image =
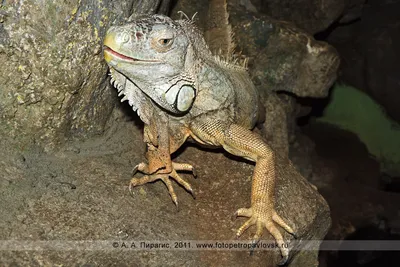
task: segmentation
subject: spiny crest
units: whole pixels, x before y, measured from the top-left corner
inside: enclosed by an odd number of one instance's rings
[[[110,69],[110,71],[109,75],[111,76],[110,83],[112,85],[117,89],[119,93],[118,95],[119,97],[122,93],[122,91],[124,87],[121,83],[121,81],[118,81],[116,77],[115,78],[115,73],[113,76],[113,69]]]
[[[208,17],[206,24],[207,29],[204,35],[205,39],[208,44],[216,62],[223,66],[237,70],[247,70],[248,63],[248,59],[240,53],[235,53],[236,46],[234,40],[234,34],[231,26],[229,22],[229,15],[227,9],[227,2],[224,0],[209,0]]]
[[[121,97],[124,93],[126,79],[123,75],[117,74],[115,70],[112,68],[110,68],[110,74],[111,78],[110,83],[117,89],[118,93],[118,97]],[[128,100],[126,94],[121,100],[121,102]]]
[[[210,0],[208,8],[208,15],[207,19],[206,24],[205,38],[210,47],[212,52],[216,52],[224,58],[229,59],[233,53],[235,46],[233,40],[233,32],[230,24],[229,23],[229,16],[227,10],[227,5],[225,0]]]
[[[135,110],[143,122],[149,123],[149,119],[152,115],[151,116],[152,109],[144,107],[149,105],[150,101],[147,101],[146,97],[142,91],[138,88],[123,75],[118,72],[114,69],[110,67],[110,74],[111,78],[110,82],[118,91],[118,97],[124,96],[121,98],[121,102],[127,101],[132,108],[134,112]]]
[[[214,54],[214,58],[217,63],[218,64],[227,68],[228,68],[240,71],[247,71],[248,67],[248,58],[243,56],[240,54],[232,54],[230,58],[227,59],[220,55],[216,54],[215,56]]]
[[[215,61],[219,64],[226,67],[237,70],[243,70],[247,71],[248,69],[248,64],[249,58],[243,55],[242,52],[234,52],[234,50],[231,54],[227,55],[224,55],[220,50],[217,52],[213,53]]]
[[[187,14],[182,11],[179,11],[176,13],[180,14],[180,20],[186,21],[186,22],[194,25],[194,20],[196,16],[198,13],[199,12],[195,12],[192,17],[193,18],[189,18]]]

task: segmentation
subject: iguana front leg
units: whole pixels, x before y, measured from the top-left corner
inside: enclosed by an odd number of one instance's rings
[[[172,185],[171,178],[183,187],[193,195],[194,195],[191,185],[183,179],[182,179],[178,173],[180,171],[190,171],[195,175],[194,169],[192,165],[184,163],[178,163],[172,162],[170,154],[178,148],[175,147],[171,150],[168,120],[167,116],[163,113],[154,116],[150,125],[145,125],[144,134],[144,140],[147,145],[146,157],[149,163],[142,162],[135,166],[133,176],[138,170],[146,175],[140,178],[133,177],[130,182],[129,189],[131,193],[133,187],[138,186],[161,179],[165,184],[174,203],[178,205],[177,197]]]
[[[262,234],[264,227],[270,232],[281,249],[281,253],[283,258],[280,264],[286,263],[290,251],[284,245],[284,241],[282,235],[276,225],[280,226],[290,233],[294,235],[294,231],[277,213],[274,208],[274,198],[276,177],[275,154],[271,149],[258,135],[247,129],[241,126],[219,121],[203,121],[201,122],[193,122],[190,127],[194,138],[203,143],[207,143],[213,145],[221,145],[224,149],[233,154],[256,162],[253,177],[251,196],[251,207],[238,209],[235,214],[238,216],[242,216],[250,218],[237,230],[237,237],[241,236],[244,231],[254,224],[256,227],[256,232],[254,236],[254,242],[258,242]]]

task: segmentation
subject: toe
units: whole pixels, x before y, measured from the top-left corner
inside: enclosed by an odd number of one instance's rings
[[[169,176],[162,176],[161,179],[165,184],[167,187],[167,188],[172,200],[177,207],[178,207],[178,200],[175,192],[174,191],[172,184],[168,177]]]
[[[141,163],[140,163],[134,167],[132,171],[132,175],[135,175],[138,171],[143,173],[145,174],[149,174],[148,167],[149,166],[145,163],[143,162]]]
[[[194,196],[193,190],[190,184],[180,177],[178,173],[174,170],[175,171],[172,171],[170,175],[177,183],[181,185],[189,192]]]
[[[241,208],[237,210],[234,214],[234,216],[239,217],[249,217],[249,219],[252,215],[252,209],[250,208]]]
[[[274,238],[277,244],[280,249],[282,257],[282,259],[281,263],[284,264],[287,260],[289,256],[289,251],[286,244],[285,243],[282,235],[278,229],[274,224],[273,222],[269,222],[271,223],[267,223],[266,226],[267,229],[271,234]]]
[[[173,162],[172,164],[174,169],[177,171],[188,171],[192,172],[194,168],[193,167],[191,164],[185,163],[179,163]]]
[[[252,217],[246,221],[238,230],[236,234],[237,236],[238,237],[239,237],[251,226],[255,224],[256,220],[255,221],[254,217]]]
[[[197,174],[194,167],[190,164],[184,163],[177,163],[173,162],[173,168],[177,171],[187,171],[192,172],[193,175],[196,179],[197,175]]]
[[[275,222],[289,233],[293,235],[294,235],[294,231],[293,230],[279,215],[274,211],[272,217],[273,221]]]
[[[147,175],[140,178],[136,178],[134,177],[130,180],[129,189],[130,194],[133,196],[133,189],[134,187],[142,185],[147,183],[152,182],[158,179],[157,177],[151,176],[147,176]]]
[[[144,184],[152,182],[158,179],[160,179],[156,176],[147,176],[147,175],[140,178],[137,178],[133,177],[130,182],[130,185],[133,187],[140,186]]]
[[[256,232],[254,236],[253,237],[253,242],[259,243],[258,242],[260,239],[262,235],[263,231],[263,225],[261,221],[257,221],[256,226]]]

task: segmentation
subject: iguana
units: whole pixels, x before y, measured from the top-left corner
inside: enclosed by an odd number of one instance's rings
[[[121,101],[128,101],[144,123],[144,140],[147,145],[146,155],[148,163],[141,162],[134,169],[145,174],[141,179],[133,177],[130,182],[130,190],[134,187],[161,179],[166,185],[173,202],[178,205],[177,197],[172,186],[171,179],[181,185],[188,191],[193,193],[192,186],[177,173],[181,171],[195,171],[191,164],[171,162],[171,156],[189,137],[201,144],[216,147],[223,147],[227,152],[255,162],[252,184],[250,208],[239,208],[234,214],[250,218],[236,231],[238,237],[252,225],[256,225],[256,232],[253,238],[255,243],[260,239],[265,228],[272,234],[281,250],[283,264],[288,260],[289,252],[284,243],[283,237],[277,226],[281,227],[289,233],[295,235],[293,229],[276,212],[274,206],[274,193],[277,174],[276,159],[277,155],[261,137],[252,131],[260,117],[260,108],[259,97],[245,67],[236,61],[212,55],[202,35],[191,19],[173,20],[163,15],[140,15],[125,25],[110,27],[104,40],[104,55],[112,77],[111,81],[123,97]]]

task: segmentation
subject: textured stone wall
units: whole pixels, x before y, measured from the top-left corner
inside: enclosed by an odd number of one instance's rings
[[[52,149],[67,138],[80,137],[101,133],[115,103],[114,94],[107,81],[107,68],[102,56],[102,38],[110,24],[121,22],[132,13],[154,13],[161,8],[165,13],[169,1],[160,1],[121,0],[83,1],[21,0],[17,1],[2,1],[0,5],[0,71],[0,134],[12,135],[21,147],[32,142],[38,143],[48,149]]]

